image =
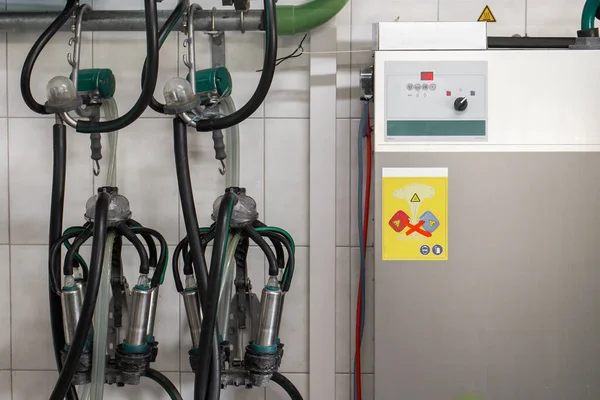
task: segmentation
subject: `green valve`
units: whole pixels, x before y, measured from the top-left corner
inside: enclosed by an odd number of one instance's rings
[[[110,69],[85,69],[79,71],[78,84],[78,92],[84,92],[88,93],[97,91],[103,99],[109,99],[114,96],[116,89],[116,79],[113,73]],[[72,79],[72,74],[70,78]]]
[[[195,75],[196,77],[196,93],[202,94],[207,96],[212,94],[221,97],[230,95],[232,90],[232,79],[227,67],[217,67],[219,68],[214,68],[196,71]],[[186,79],[189,80],[189,73]]]

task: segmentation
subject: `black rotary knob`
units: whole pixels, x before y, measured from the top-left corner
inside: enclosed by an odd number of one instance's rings
[[[468,106],[468,102],[466,97],[458,97],[454,102],[454,107],[456,111],[462,112],[466,110]]]

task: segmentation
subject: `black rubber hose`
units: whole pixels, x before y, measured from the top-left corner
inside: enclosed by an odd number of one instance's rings
[[[174,26],[185,12],[188,0],[179,0],[179,1],[175,9],[160,29],[158,34],[159,36],[159,51],[174,27]],[[149,105],[151,109],[152,109],[158,113],[165,114],[164,109],[165,105],[161,103],[153,96]],[[147,58],[146,58],[143,65],[142,74],[142,87],[143,87],[146,77]]]
[[[51,201],[49,231],[49,248],[61,237],[63,226],[64,203],[66,174],[66,158],[67,152],[66,127],[62,124],[55,124],[53,127],[53,173],[51,195]],[[65,345],[64,338],[64,332],[62,320],[62,313],[61,298],[53,289],[50,275],[49,280],[49,301],[51,328],[56,363],[59,373],[62,369],[62,360],[61,353]],[[49,254],[49,264],[55,265],[59,275],[60,274],[61,252],[60,246],[54,254]],[[78,396],[74,386],[70,385],[67,395],[67,400],[77,400]],[[36,55],[31,63],[31,69],[35,61]],[[29,86],[29,82],[27,82],[27,90],[30,95]],[[60,276],[57,281],[60,282]]]
[[[219,400],[221,392],[221,385],[220,362],[220,346],[217,327],[215,327],[215,334],[213,335],[212,342],[211,366],[211,370],[217,369],[220,373],[211,373],[209,377],[208,390],[206,400]]]
[[[287,274],[287,279],[282,284],[282,291],[286,292],[289,291],[295,268],[295,256],[291,244],[284,235],[277,232],[271,231],[261,231],[257,232],[262,236],[269,237],[273,241],[277,241],[285,247],[288,255],[288,259],[286,264]]]
[[[265,40],[265,53],[261,77],[255,92],[246,104],[231,115],[220,118],[208,119],[201,120],[196,122],[196,131],[208,132],[227,129],[242,122],[248,118],[258,109],[265,99],[271,86],[276,66],[277,58],[277,50],[278,44],[275,0],[264,0],[264,6],[267,23],[267,28]]]
[[[111,132],[121,130],[131,124],[141,116],[150,103],[155,90],[158,76],[159,63],[157,7],[156,0],[145,0],[145,12],[147,55],[148,61],[147,74],[147,78],[144,83],[140,96],[132,108],[126,113],[117,119],[104,122],[79,120],[76,128],[77,132],[84,133],[100,133]]]
[[[148,255],[144,246],[140,239],[137,236],[126,224],[122,223],[116,227],[117,232],[129,241],[135,248],[138,253],[140,260],[140,264],[139,273],[145,275],[149,274],[149,262]]]
[[[171,400],[184,400],[177,388],[166,376],[159,372],[149,367],[146,372],[145,376],[150,379],[157,383],[166,391],[169,396]]]
[[[149,264],[150,268],[156,268],[158,260],[157,259],[157,255],[156,244],[152,236],[147,233],[143,233],[136,231],[135,233],[140,235],[144,240],[148,249],[149,260]],[[140,223],[132,219],[125,220],[125,222],[128,226],[132,228],[136,227],[143,228]]]
[[[48,265],[48,269],[50,284],[53,293],[60,295],[61,288],[60,285],[60,258],[57,261],[56,257],[57,255],[60,257],[60,252],[61,248],[65,241],[79,236],[82,232],[71,232],[61,237],[55,241],[50,250],[50,255]]]
[[[202,308],[204,312],[208,277],[207,267],[203,255],[202,245],[192,189],[190,172],[188,159],[187,132],[186,126],[181,119],[175,118],[173,122],[174,136],[174,151],[176,168],[179,191],[186,230],[190,248],[190,254],[193,260],[193,264],[197,282]],[[220,381],[220,364],[217,353],[215,357],[211,357],[210,370],[196,370],[196,378],[200,375],[206,375],[217,376]],[[220,388],[210,387],[211,393],[216,390],[220,396]],[[196,384],[194,398],[197,400],[206,400],[196,395]],[[216,329],[213,334],[216,336]]]
[[[159,257],[158,261],[158,265],[152,278],[151,287],[155,287],[159,286],[161,282],[160,282],[166,267],[166,263],[167,243],[164,237],[160,233],[155,230],[149,228],[141,227],[133,227],[132,230],[135,234],[146,235],[156,239],[159,243],[161,248]]]
[[[184,288],[179,270],[179,258],[185,243],[182,240],[176,247],[173,253],[172,260],[172,269],[176,290],[180,293],[184,292]]]
[[[243,231],[252,241],[258,245],[265,255],[269,264],[269,276],[278,276],[279,272],[278,264],[275,255],[272,250],[268,244],[258,232],[250,225],[246,225],[243,229]]]
[[[278,266],[281,270],[285,267],[284,263],[285,261],[283,253],[283,250],[281,242],[274,240],[271,238],[269,238],[275,250],[276,257],[278,262]],[[268,226],[258,220],[253,223],[253,226],[256,228],[260,227],[261,228],[267,227]]]
[[[196,371],[204,371],[208,370],[212,348],[211,342],[213,333],[217,326],[217,320],[219,293],[223,260],[227,249],[227,243],[230,227],[231,211],[236,201],[237,197],[232,191],[227,191],[221,200],[218,215],[216,219],[215,239],[212,254],[208,280],[208,284],[203,311],[203,316],[201,328],[201,333],[198,347],[200,356],[199,355]],[[195,379],[195,399],[205,399],[208,391],[209,375],[202,373],[197,373]],[[218,357],[218,353],[211,356]]]
[[[303,400],[302,396],[298,390],[291,381],[279,372],[274,372],[271,378],[271,381],[278,384],[290,397],[293,400]]]
[[[107,232],[107,221],[110,198],[109,194],[105,192],[99,192],[97,197],[94,222],[93,241],[91,254],[90,271],[85,297],[73,341],[71,345],[63,367],[49,400],[63,400],[70,388],[73,377],[77,370],[83,350],[87,340],[92,321],[101,279]]]
[[[63,269],[63,275],[73,275],[73,265],[75,256],[79,251],[82,245],[92,236],[93,232],[91,226],[85,230],[76,238],[71,247],[67,252],[65,258]]]
[[[20,80],[20,87],[22,96],[24,101],[31,110],[38,114],[46,115],[50,113],[46,110],[44,105],[39,103],[35,100],[31,91],[31,77],[36,62],[39,56],[47,44],[70,18],[75,11],[78,5],[78,0],[68,0],[64,9],[59,15],[37,40],[30,50],[25,60],[22,70]]]

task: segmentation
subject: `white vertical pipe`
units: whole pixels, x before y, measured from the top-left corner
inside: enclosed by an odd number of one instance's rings
[[[335,27],[324,27],[311,32],[310,52],[331,52],[310,55],[310,214],[309,261],[310,265],[309,292],[309,399],[335,399],[335,290],[336,250],[335,232],[336,176],[336,78],[337,66],[336,53],[337,36]]]

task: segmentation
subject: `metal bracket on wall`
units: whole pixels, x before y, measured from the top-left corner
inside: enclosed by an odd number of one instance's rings
[[[212,66],[213,68],[222,67],[226,66],[226,56],[225,37],[224,32],[220,31],[221,32],[207,32],[211,37],[211,44]]]

